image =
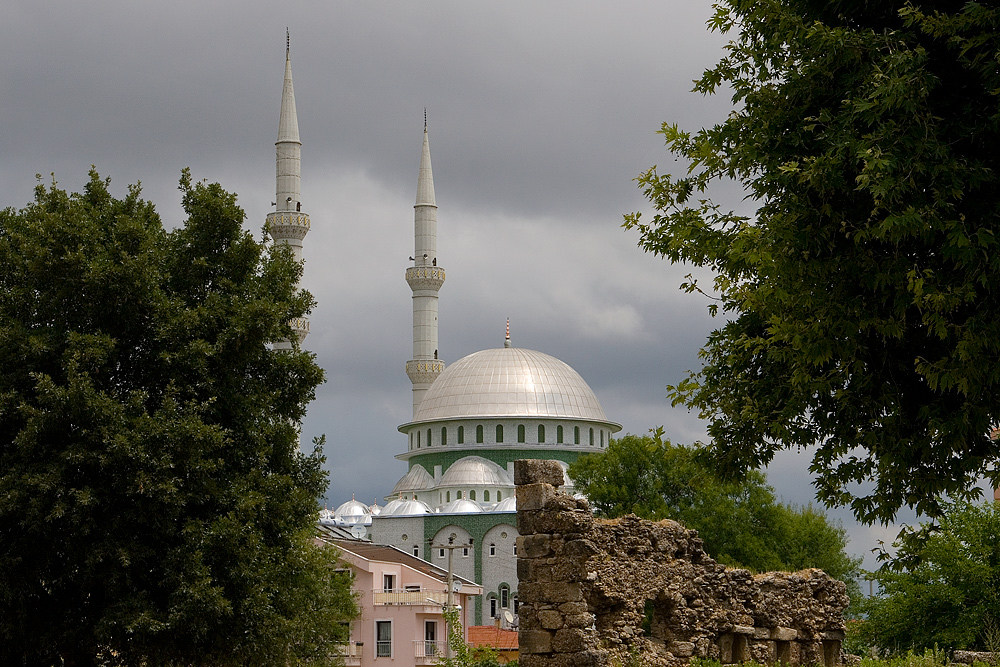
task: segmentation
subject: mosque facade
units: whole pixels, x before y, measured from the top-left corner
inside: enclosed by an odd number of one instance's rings
[[[406,449],[395,457],[407,463],[407,471],[386,497],[386,506],[369,506],[352,499],[331,512],[322,512],[321,521],[353,530],[355,537],[394,546],[443,568],[451,550],[454,574],[479,583],[484,590],[474,608],[475,625],[517,617],[516,539],[518,535],[513,480],[513,461],[525,458],[555,459],[565,468],[583,454],[603,450],[621,426],[609,420],[589,385],[569,365],[543,352],[513,347],[508,328],[503,347],[476,352],[446,366],[438,349],[438,294],[447,277],[437,255],[437,213],[428,135],[425,121],[414,214],[414,253],[404,274],[413,296],[413,354],[404,367],[412,385],[413,418],[397,428],[405,437]],[[294,161],[286,160],[285,170],[298,167],[298,131],[285,130],[286,102],[282,98],[282,133],[278,145],[278,203],[280,215],[297,213],[297,179],[286,195],[282,189],[282,149],[294,149]],[[291,72],[286,66],[286,91],[291,92]],[[573,481],[566,475],[566,490],[573,491]],[[307,321],[292,328],[308,330]]]

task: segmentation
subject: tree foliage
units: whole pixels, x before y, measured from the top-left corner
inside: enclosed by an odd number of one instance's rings
[[[242,230],[244,213],[218,184],[193,183],[185,170],[180,185],[187,222],[169,233],[136,185],[121,200],[110,196],[109,182],[92,171],[82,193],[68,194],[54,183],[37,187],[33,204],[0,212],[0,662],[13,665],[164,664],[281,664],[326,654],[355,605],[349,588],[311,541],[317,498],[326,485],[319,448],[307,457],[299,453],[297,426],[323,375],[310,354],[299,349],[275,354],[268,342],[292,336],[287,320],[308,311],[313,299],[294,286],[301,270],[286,248],[264,246]]]
[[[863,637],[869,644],[896,651],[917,650],[937,645],[943,648],[997,650],[995,635],[1000,625],[1000,501],[979,505],[959,503],[947,506],[936,523],[923,524],[918,528],[905,528],[893,546],[896,550],[894,556],[883,550],[880,555],[885,564],[872,575],[880,587],[879,594],[864,601],[863,608],[868,618],[860,625]]]
[[[690,165],[686,174],[660,174],[655,167],[637,179],[657,212],[649,221],[637,213],[626,216],[625,226],[639,231],[641,248],[671,260],[706,267],[716,274],[714,289],[727,322],[711,333],[702,352],[703,367],[670,389],[674,401],[696,409],[708,420],[716,466],[728,475],[767,464],[780,449],[814,446],[813,472],[820,499],[831,505],[849,504],[861,522],[890,521],[902,505],[933,516],[943,495],[965,496],[984,473],[1000,483],[996,447],[987,434],[1000,417],[1000,172],[999,68],[1000,9],[978,2],[871,2],[864,0],[722,0],[710,22],[711,29],[734,34],[724,58],[697,81],[695,90],[707,94],[731,89],[734,109],[723,123],[691,133],[664,123],[666,146]],[[712,199],[709,186],[731,180],[742,186],[757,208],[752,218],[729,211]]]
[[[698,448],[675,445],[663,439],[661,427],[644,436],[627,435],[613,440],[602,453],[584,455],[570,466],[568,473],[600,514],[611,517],[632,513],[651,520],[673,519],[699,532],[706,551],[721,563],[758,570],[795,570],[816,567],[848,583],[852,593],[860,592],[855,581],[861,560],[846,554],[847,535],[843,528],[830,522],[825,515],[809,507],[802,508],[779,504],[761,472],[751,472],[743,482],[723,481],[699,456]]]

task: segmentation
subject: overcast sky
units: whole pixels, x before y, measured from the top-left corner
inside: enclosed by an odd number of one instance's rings
[[[380,503],[407,467],[392,457],[407,448],[396,427],[411,418],[411,386],[403,367],[411,355],[411,293],[403,278],[413,246],[413,209],[425,106],[428,116],[439,220],[438,257],[448,276],[440,295],[440,355],[448,363],[481,349],[501,346],[508,316],[514,346],[539,350],[565,360],[589,382],[610,418],[637,435],[662,424],[671,440],[687,443],[705,437],[697,417],[668,405],[665,388],[698,364],[697,352],[713,324],[706,299],[677,289],[692,267],[672,266],[635,248],[637,236],[620,228],[624,212],[649,209],[632,179],[654,163],[667,172],[675,165],[656,132],[665,120],[693,129],[722,120],[731,108],[725,96],[707,99],[690,92],[692,80],[721,56],[725,38],[705,30],[711,0],[588,2],[262,2],[47,2],[16,0],[7,3],[0,28],[5,64],[0,75],[0,206],[21,207],[31,199],[36,173],[53,174],[65,189],[80,190],[92,163],[120,195],[138,180],[169,226],[182,221],[176,184],[182,167],[238,193],[250,228],[258,237],[274,193],[274,151],[284,64],[285,28],[289,27],[302,150],[302,203],[313,224],[305,243],[305,285],[318,299],[307,344],[328,374],[303,426],[304,440],[326,433],[331,507],[351,497]],[[811,503],[807,457],[790,454],[773,463],[768,477],[786,502]],[[857,527],[845,512],[835,512],[851,533],[850,551],[862,556],[896,529]],[[743,206],[737,193],[727,193],[730,206]]]

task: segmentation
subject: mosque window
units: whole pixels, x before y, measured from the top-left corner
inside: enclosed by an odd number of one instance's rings
[[[513,612],[516,616],[517,615],[519,610],[519,601],[517,595],[514,595],[512,599],[513,603]]]
[[[499,590],[500,594],[500,608],[507,608],[509,600],[509,588],[506,586],[501,586]]]
[[[575,426],[574,429],[574,444],[579,445],[580,443],[580,431],[579,426]]]
[[[432,443],[432,433],[431,429],[427,429],[427,434],[426,447],[430,447]]]
[[[468,547],[463,547],[463,551],[462,555],[463,557],[467,557],[470,555],[470,551]]]
[[[419,557],[419,546],[415,545],[414,545],[412,550],[415,557]]]
[[[497,618],[497,599],[491,595],[489,599],[490,603],[490,618]]]
[[[447,429],[446,427],[442,427],[441,432],[441,445],[443,446],[447,445]]]
[[[475,490],[470,490],[469,495],[470,500],[476,501],[476,494]]]
[[[602,429],[600,432],[600,446],[603,447],[604,447],[604,432]]]
[[[416,435],[417,436],[416,443],[417,448],[421,448],[421,441],[420,439],[421,435],[419,431],[418,431]]]
[[[589,434],[589,443],[592,447],[594,444],[594,429],[590,427]]]
[[[497,502],[500,502],[502,499],[502,493],[501,491],[497,491],[497,499],[496,497]]]
[[[481,444],[484,440],[484,430],[482,425],[477,425],[476,432],[476,442]]]
[[[496,426],[496,443],[502,443],[504,438],[503,427],[502,423]]]
[[[562,445],[564,438],[564,431],[562,425],[557,425],[557,443]]]
[[[450,491],[447,491],[446,494],[445,498],[445,502],[450,502]]]
[[[459,426],[458,429],[457,436],[457,440],[458,444],[463,444],[464,442],[464,426]]]
[[[439,548],[439,558],[444,558],[445,554],[445,549],[441,548],[440,550]]]
[[[491,543],[489,546],[489,556],[493,558],[496,554],[496,547],[495,543]]]
[[[464,493],[460,490],[456,491],[456,499],[460,499],[463,497],[462,493]]]
[[[489,490],[484,490],[484,502],[489,502],[490,498],[490,494]]]
[[[516,556],[517,556],[517,545],[516,541],[513,545],[513,555]]]
[[[518,426],[518,443],[525,443],[525,426],[522,424]]]
[[[545,443],[545,428],[543,424],[538,424],[538,443]]]

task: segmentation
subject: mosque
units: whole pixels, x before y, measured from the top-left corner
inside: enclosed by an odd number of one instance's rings
[[[414,211],[414,253],[405,272],[413,302],[413,354],[404,368],[412,384],[413,419],[397,428],[405,437],[406,449],[395,457],[407,463],[407,471],[385,498],[386,506],[369,506],[352,499],[332,511],[321,511],[320,522],[347,530],[355,538],[396,547],[441,567],[452,553],[454,574],[482,585],[484,591],[474,609],[475,625],[512,617],[517,610],[516,543],[517,534],[512,461],[523,458],[555,459],[565,468],[581,454],[603,450],[621,426],[608,419],[592,389],[571,366],[545,353],[513,347],[508,330],[503,347],[475,352],[446,367],[438,348],[438,294],[446,279],[437,254],[437,214],[428,135],[425,121]],[[268,215],[267,227],[275,242],[290,244],[297,260],[311,222],[300,206],[300,143],[295,107],[290,60],[287,56],[276,154],[276,210]],[[309,323],[304,318],[291,324],[301,344],[308,333]],[[571,492],[574,483],[566,476],[566,485]],[[275,347],[291,346],[286,340]]]

